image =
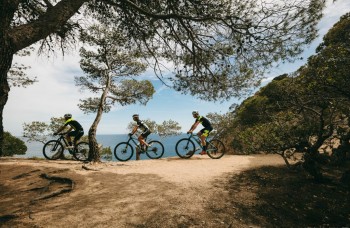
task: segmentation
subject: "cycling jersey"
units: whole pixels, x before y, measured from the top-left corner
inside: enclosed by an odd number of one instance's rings
[[[196,118],[195,123],[199,122],[200,123],[204,126],[203,127],[211,131],[213,129],[209,120],[206,118],[202,116],[200,116]]]
[[[150,130],[149,129],[149,128],[143,121],[139,120],[138,119],[137,124],[138,128],[142,130],[141,131],[145,132]]]
[[[68,126],[68,125],[72,127],[75,131],[83,131],[83,129],[79,122],[71,118],[66,121],[64,126]]]

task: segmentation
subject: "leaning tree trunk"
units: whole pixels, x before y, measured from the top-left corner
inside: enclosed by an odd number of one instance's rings
[[[90,128],[88,136],[89,140],[89,150],[90,148],[89,155],[89,160],[95,162],[100,162],[100,157],[98,145],[96,137],[97,127],[101,119],[103,112],[104,106],[109,89],[110,88],[111,80],[110,76],[107,76],[107,82],[100,99],[100,101],[97,112],[96,117],[91,127]]]
[[[4,137],[3,116],[3,111],[8,99],[8,96],[10,89],[7,79],[7,74],[11,66],[13,57],[13,53],[9,50],[11,50],[3,37],[0,37],[0,156],[1,158],[4,154],[3,149],[4,141]]]

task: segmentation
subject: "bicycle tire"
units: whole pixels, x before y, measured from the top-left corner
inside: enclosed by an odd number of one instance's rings
[[[117,160],[122,161],[126,161],[130,160],[133,155],[134,151],[133,147],[128,143],[126,142],[122,142],[118,144],[117,144],[115,148],[114,149],[114,155]]]
[[[175,149],[177,154],[180,158],[184,158],[188,159],[188,158],[192,157],[195,152],[195,145],[192,141],[187,138],[182,138],[184,139],[180,139],[176,144]]]
[[[207,144],[207,154],[210,158],[215,159],[220,159],[225,153],[225,148],[224,143],[217,139],[211,139]]]
[[[85,142],[79,142],[75,147],[73,154],[74,158],[79,161],[88,161],[89,159],[89,153],[90,149],[89,147],[89,143]]]
[[[55,160],[59,159],[62,155],[64,150],[64,147],[60,141],[56,140],[51,140],[47,142],[46,142],[44,146],[43,147],[43,154],[46,159],[51,160]]]
[[[158,159],[162,157],[164,153],[164,147],[162,143],[158,141],[154,140],[155,141],[150,141],[149,144],[153,144],[151,146],[147,148],[146,153],[147,156],[151,159]]]

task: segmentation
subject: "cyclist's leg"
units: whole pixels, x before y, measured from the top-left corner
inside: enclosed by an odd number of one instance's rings
[[[205,140],[208,134],[207,132],[209,131],[205,128],[204,128],[200,130],[197,134],[201,141],[201,144],[203,147],[206,146],[206,140]]]
[[[74,139],[73,143],[74,147],[78,144],[77,143],[84,134],[84,131],[76,131],[76,133],[74,135]]]
[[[150,134],[150,131],[146,131],[144,132],[140,135],[138,139],[140,143],[140,145],[146,145],[147,147],[149,146],[146,141],[147,136]]]
[[[72,146],[72,141],[71,137],[74,137],[76,133],[75,131],[71,131],[67,133],[65,137],[66,137],[67,143],[68,141],[69,146]]]
[[[202,145],[203,151],[199,154],[206,154],[207,145],[206,144],[206,139],[208,136],[211,130],[206,128],[203,128],[200,132],[201,134],[198,133],[199,138],[200,137]]]

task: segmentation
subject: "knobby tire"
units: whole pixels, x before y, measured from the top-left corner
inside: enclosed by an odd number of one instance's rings
[[[133,155],[134,151],[133,146],[126,142],[122,142],[118,144],[117,144],[115,148],[114,149],[114,155],[117,160],[122,161],[126,161],[130,160]]]
[[[175,147],[177,155],[181,158],[185,158],[187,159],[191,157],[192,157],[195,152],[195,144],[191,140],[187,138],[182,138],[184,139],[181,139],[177,142]]]

